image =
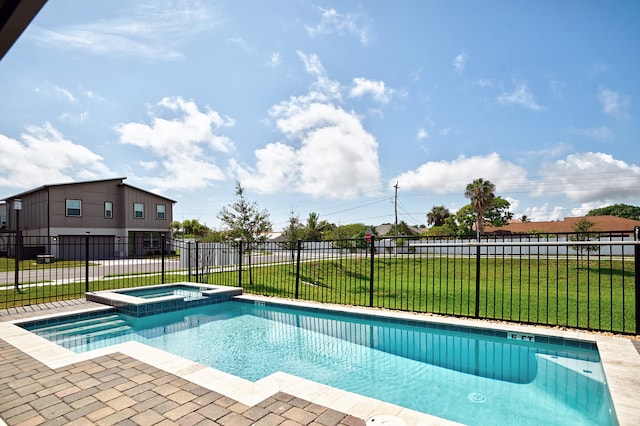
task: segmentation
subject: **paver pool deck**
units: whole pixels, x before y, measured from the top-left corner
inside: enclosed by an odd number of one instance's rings
[[[170,425],[263,425],[364,426],[368,418],[378,415],[392,415],[403,419],[408,426],[455,424],[449,421],[332,388],[288,375],[277,373],[266,380],[253,383],[134,342],[122,344],[85,354],[75,354],[13,325],[12,321],[104,307],[82,299],[4,310],[0,310],[0,424],[17,425],[57,424],[72,425]],[[579,333],[581,337],[597,341],[620,425],[636,425],[640,415],[640,342],[626,338]],[[468,320],[439,318],[443,321],[468,324]],[[550,330],[550,334],[560,335],[577,333]],[[528,328],[524,326],[508,325],[509,330]]]

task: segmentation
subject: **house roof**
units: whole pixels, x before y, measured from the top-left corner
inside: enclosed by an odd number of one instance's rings
[[[374,230],[377,235],[380,236],[384,236],[393,231],[394,227],[394,225],[392,224],[387,223],[376,226]],[[409,226],[409,228],[414,234],[418,235],[422,234],[425,230],[417,227],[411,226]]]
[[[0,0],[0,59],[2,59],[7,52],[23,32],[47,1],[45,0]]]
[[[119,186],[126,186],[130,188],[150,194],[167,200],[173,203],[177,202],[164,196],[142,189],[124,183],[125,177],[117,177],[119,178],[114,178],[98,180],[84,181],[53,184],[43,185],[21,193],[7,197],[3,198],[2,201],[6,201],[11,200],[18,199],[27,195],[51,188],[56,187],[75,185],[84,184],[96,183],[101,182],[117,181]]]
[[[595,224],[594,231],[605,232],[628,231],[633,231],[635,226],[640,226],[640,220],[635,220],[612,216],[604,215],[606,216],[595,216],[569,217],[565,218],[561,221],[550,221],[530,222],[512,221],[506,225],[501,227],[497,227],[489,225],[485,226],[485,233],[529,233],[533,231],[539,231],[551,233],[568,233],[575,232],[572,227],[579,221],[583,219],[587,219]]]

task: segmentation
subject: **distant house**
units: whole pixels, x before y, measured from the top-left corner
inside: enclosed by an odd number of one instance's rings
[[[389,235],[393,235],[394,229],[394,225],[389,223],[385,223],[375,227],[374,232],[377,236],[376,238],[380,238]],[[425,230],[418,227],[412,226],[408,226],[409,230],[415,235],[419,235],[424,234]],[[403,233],[399,232],[399,233],[400,236]]]
[[[21,257],[33,257],[33,252],[51,254],[58,258],[82,258],[80,251],[89,237],[93,258],[111,258],[150,254],[160,250],[161,234],[169,235],[175,201],[165,197],[124,183],[125,177],[102,180],[46,185],[2,199],[0,206],[0,236],[5,243],[7,252],[11,252],[10,238],[20,230],[24,240],[25,254]]]
[[[569,233],[576,232],[572,229],[576,223],[583,219],[587,219],[595,224],[593,230],[599,232],[616,232],[633,233],[635,227],[640,225],[640,221],[612,216],[586,216],[582,217],[568,217],[560,221],[523,222],[514,220],[504,226],[498,227],[485,225],[485,233],[492,234],[523,234],[535,232],[540,232],[556,234]]]

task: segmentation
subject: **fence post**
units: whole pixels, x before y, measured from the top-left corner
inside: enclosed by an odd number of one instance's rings
[[[165,255],[166,239],[165,234],[161,234],[161,283],[165,285],[165,261],[166,257]]]
[[[187,260],[188,278],[188,282],[191,282],[191,273],[192,275],[191,266],[191,241],[187,242]]]
[[[634,254],[635,276],[635,334],[640,333],[640,245],[635,244],[634,247]],[[640,241],[640,226],[634,226],[634,239],[636,242]]]
[[[370,308],[374,306],[374,264],[375,242],[375,235],[372,234],[370,238],[370,281],[369,285],[370,287],[369,304]]]
[[[480,314],[480,270],[481,252],[480,241],[478,238],[476,249],[476,268],[475,291],[475,297],[476,301],[475,306],[475,318],[479,318]]]
[[[196,241],[195,246],[195,258],[196,264],[195,273],[196,283],[200,283],[199,274],[199,241]]]
[[[299,295],[299,289],[300,273],[301,255],[302,241],[298,239],[297,244],[297,254],[296,265],[295,286],[295,299],[298,299]]]
[[[15,240],[14,257],[15,261],[15,290],[20,293],[19,282],[19,278],[20,262],[22,247],[22,234],[20,229],[16,229]]]
[[[87,235],[85,237],[85,293],[89,292],[89,251],[90,253],[89,246],[89,235],[87,231]]]
[[[242,240],[238,241],[239,252],[239,256],[238,277],[238,286],[242,288],[242,278],[243,258],[243,249]]]

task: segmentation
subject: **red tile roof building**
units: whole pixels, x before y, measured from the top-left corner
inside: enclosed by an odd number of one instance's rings
[[[502,234],[507,234],[511,233],[516,234],[536,232],[555,233],[570,233],[575,232],[573,226],[582,219],[586,219],[596,224],[591,231],[602,232],[617,232],[621,231],[628,232],[633,232],[635,226],[640,226],[640,220],[635,220],[611,216],[585,216],[583,217],[568,217],[560,221],[523,222],[519,221],[512,221],[507,225],[500,227],[491,226],[489,225],[485,226],[485,233]]]

